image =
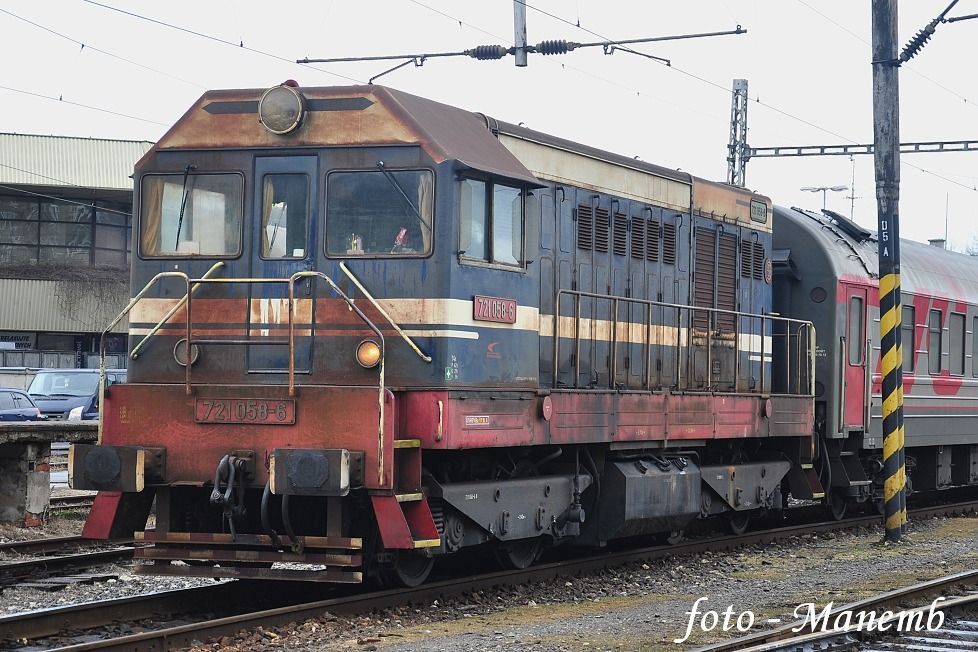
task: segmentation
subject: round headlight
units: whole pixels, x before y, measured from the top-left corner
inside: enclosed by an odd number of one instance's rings
[[[284,85],[280,85],[267,90],[260,99],[258,110],[260,122],[271,132],[279,135],[291,132],[300,125],[304,115],[304,102],[301,94],[294,88]]]
[[[379,345],[375,342],[371,340],[364,340],[358,346],[356,352],[357,362],[363,367],[368,369],[376,366],[379,362],[381,358],[381,350]]]

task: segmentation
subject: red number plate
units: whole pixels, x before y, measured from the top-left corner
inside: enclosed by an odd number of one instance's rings
[[[475,320],[508,323],[516,323],[517,302],[512,299],[475,295],[473,301],[473,319]]]
[[[234,399],[216,398],[214,399],[197,399],[195,409],[195,421],[199,423],[249,423],[256,424],[289,425],[295,423],[295,400]]]

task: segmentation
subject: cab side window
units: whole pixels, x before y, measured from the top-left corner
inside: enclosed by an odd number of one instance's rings
[[[524,260],[524,194],[521,189],[502,184],[472,179],[462,179],[460,187],[460,244],[459,255],[464,260],[516,267],[522,267]]]

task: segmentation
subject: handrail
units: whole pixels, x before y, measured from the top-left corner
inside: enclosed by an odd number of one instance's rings
[[[410,338],[390,316],[355,276],[346,266],[344,261],[338,264],[341,269],[372,304],[375,309],[385,318],[400,336],[415,352],[421,359],[430,364],[433,359],[422,352],[415,342]]]
[[[99,408],[101,412],[104,403],[105,381],[105,351],[108,333],[127,315],[159,279],[167,277],[181,277],[188,281],[189,288],[189,278],[186,273],[177,271],[159,272],[148,282],[116,317],[103,331],[100,338],[100,362],[99,385]],[[99,419],[98,432],[98,444],[102,441],[104,419]]]
[[[732,336],[735,359],[734,384],[738,382],[741,356],[744,352],[755,354],[753,344],[745,348],[741,347],[741,320],[760,321],[761,389],[765,387],[767,381],[764,360],[769,354],[767,344],[767,324],[784,324],[785,331],[772,333],[770,338],[785,338],[785,380],[787,392],[814,396],[814,373],[815,365],[814,326],[811,321],[771,315],[761,315],[732,310],[695,306],[576,290],[560,289],[556,294],[553,334],[554,339],[553,382],[558,382],[560,372],[561,308],[562,294],[573,298],[572,310],[573,332],[567,336],[574,339],[575,359],[570,368],[575,375],[573,386],[580,383],[581,363],[580,346],[582,326],[581,301],[586,298],[610,302],[614,313],[610,323],[612,331],[606,341],[611,349],[607,368],[610,374],[609,387],[616,387],[617,358],[619,345],[618,330],[622,324],[638,324],[646,330],[641,346],[646,347],[646,373],[643,381],[646,388],[652,388],[652,348],[664,345],[657,333],[653,339],[653,328],[671,323],[676,329],[674,345],[676,351],[673,373],[679,388],[683,388],[686,375],[691,378],[694,350],[701,348],[703,344],[694,344],[692,337],[695,329],[692,325],[693,311],[706,312],[708,325],[716,324],[720,315],[733,316],[734,329],[726,334]],[[620,320],[621,303],[647,307],[645,323]],[[713,328],[707,328],[705,334],[707,345],[707,386],[711,388],[713,379],[712,360]],[[806,330],[810,333],[805,354],[807,364],[800,363],[803,345],[801,335]],[[790,360],[793,345],[798,348],[799,361],[793,370]],[[655,308],[661,308],[661,318],[655,324],[653,316]],[[597,341],[594,337],[596,329],[593,323],[588,330],[593,344]],[[796,343],[792,345],[792,327],[797,329]],[[676,310],[675,317],[665,314],[668,310]],[[808,376],[803,384],[802,373]],[[683,366],[689,367],[684,375]],[[791,376],[793,371],[797,378]]]
[[[379,406],[378,445],[378,482],[383,486],[385,473],[384,445],[385,397],[385,340],[381,331],[355,304],[335,283],[329,276],[321,272],[308,270],[297,272],[289,278],[289,392],[290,396],[294,395],[294,320],[293,315],[295,282],[302,278],[321,278],[327,282],[334,292],[344,300],[350,309],[356,313],[378,337],[380,350],[379,373]]]
[[[381,354],[379,365],[379,414],[378,437],[378,468],[379,482],[383,485],[385,472],[384,445],[384,413],[385,383],[384,379],[385,341],[381,331],[355,304],[353,300],[344,293],[329,276],[319,271],[298,271],[289,278],[210,278],[190,279],[185,276],[187,287],[187,321],[185,358],[186,390],[189,396],[192,392],[191,376],[192,326],[192,301],[191,284],[288,284],[289,354],[288,391],[290,396],[295,396],[295,325],[294,321],[295,307],[295,283],[302,278],[321,278],[327,282],[331,288],[360,318],[378,338]]]
[[[129,355],[131,359],[136,359],[141,349],[169,320],[178,310],[184,306],[187,301],[187,295],[184,295],[177,304],[173,306],[138,344],[133,349]],[[225,261],[218,261],[203,274],[202,279],[208,279],[212,274],[225,265]],[[196,292],[200,285],[199,282],[192,287],[191,292]]]

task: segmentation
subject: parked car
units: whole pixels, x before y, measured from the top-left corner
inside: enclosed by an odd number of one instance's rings
[[[99,390],[98,386],[99,369],[42,369],[36,374],[27,391],[45,417],[51,420],[90,420],[97,419],[99,415],[98,408]],[[106,371],[106,386],[126,381],[126,369],[112,369]]]
[[[4,422],[27,421],[36,421],[44,419],[41,411],[26,392],[20,389],[0,387],[0,421]]]

